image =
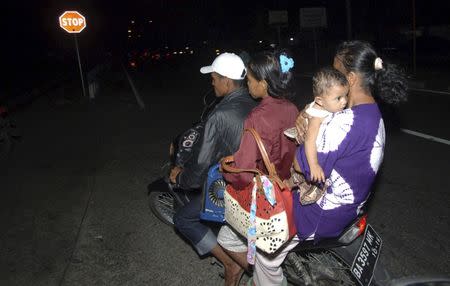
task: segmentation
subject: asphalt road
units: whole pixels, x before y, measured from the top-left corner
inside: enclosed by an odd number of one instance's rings
[[[223,281],[219,276],[220,269],[205,258],[199,258],[189,245],[170,228],[158,221],[149,211],[146,200],[146,185],[160,175],[160,168],[166,160],[167,147],[172,137],[188,127],[197,120],[202,108],[202,96],[210,84],[207,76],[202,76],[196,66],[184,68],[182,73],[165,76],[164,72],[132,73],[137,89],[147,106],[147,110],[140,110],[128,84],[119,70],[113,80],[104,85],[95,101],[69,104],[49,105],[45,96],[14,116],[23,133],[23,137],[7,160],[1,163],[0,240],[0,285],[222,285]],[[393,277],[427,274],[450,274],[449,216],[450,184],[447,177],[450,165],[450,146],[434,142],[392,130],[388,135],[384,162],[370,203],[369,222],[381,235],[384,241],[382,254]],[[442,137],[448,130],[449,119],[444,116],[435,121],[430,119],[434,110],[449,112],[440,101],[418,94],[426,98],[400,108],[400,120],[408,125],[401,126]],[[307,102],[310,88],[308,79],[298,79],[299,106]],[[423,110],[428,113],[424,116],[416,116]],[[77,89],[64,92],[76,93]]]

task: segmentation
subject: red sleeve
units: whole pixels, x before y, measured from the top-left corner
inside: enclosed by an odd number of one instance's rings
[[[240,146],[238,151],[234,155],[235,160],[234,167],[244,169],[255,169],[257,166],[257,161],[261,160],[261,156],[255,140],[250,132],[244,132],[242,136]],[[223,174],[226,181],[230,184],[236,189],[242,189],[246,186],[253,181],[254,174],[245,172],[236,174],[228,173]],[[248,117],[244,124],[244,128],[255,128],[251,117]]]

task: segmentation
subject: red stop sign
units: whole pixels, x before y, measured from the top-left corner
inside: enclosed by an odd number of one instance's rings
[[[80,33],[86,26],[86,22],[85,17],[78,12],[76,11],[65,11],[59,18],[59,23],[61,28],[62,28],[69,33]]]

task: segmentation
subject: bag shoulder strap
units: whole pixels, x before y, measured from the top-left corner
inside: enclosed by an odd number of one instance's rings
[[[263,143],[261,138],[257,131],[253,128],[247,128],[243,131],[245,132],[246,131],[250,132],[253,136],[256,142],[262,156],[263,160],[264,163],[269,174],[268,174],[270,179],[278,184],[278,185],[282,190],[285,186],[285,185],[279,177],[276,171],[275,165],[271,162]]]
[[[230,155],[232,156],[227,156],[221,159],[220,162],[220,167],[222,172],[224,171],[228,173],[237,173],[246,172],[253,173],[255,174],[256,182],[258,189],[261,190],[262,188],[262,184],[261,177],[263,174],[260,170],[256,169],[244,169],[236,168],[231,166],[230,163],[234,162],[234,156]]]
[[[250,132],[253,136],[256,142],[262,156],[263,160],[264,163],[268,172],[269,172],[269,176],[277,176],[276,170],[274,165],[270,160],[268,155],[261,138],[260,136],[254,128],[249,128],[244,130],[244,132],[246,131]]]
[[[234,156],[230,155],[232,156],[227,156],[221,159],[220,163],[221,167],[222,170],[228,173],[237,173],[246,172],[253,173],[258,175],[262,175],[262,173],[260,170],[256,169],[244,169],[236,168],[231,166],[230,163],[234,162]]]

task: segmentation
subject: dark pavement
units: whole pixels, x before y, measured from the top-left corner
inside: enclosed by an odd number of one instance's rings
[[[209,78],[200,74],[196,65],[170,77],[157,72],[131,74],[147,107],[143,112],[139,109],[130,88],[118,69],[115,79],[122,79],[104,85],[95,101],[54,106],[49,104],[45,96],[14,116],[23,133],[23,137],[7,160],[1,163],[0,242],[0,285],[222,285],[223,281],[218,275],[220,268],[210,264],[210,259],[202,259],[171,229],[156,219],[148,210],[146,187],[149,182],[158,177],[165,160],[171,138],[197,121],[202,108],[202,96],[209,88]],[[450,165],[450,146],[430,141],[392,130],[388,135],[384,162],[370,203],[369,222],[381,235],[384,241],[382,255],[393,277],[427,274],[450,274],[449,216],[450,184],[447,178]],[[414,93],[409,104],[400,108],[402,127],[448,139],[448,96],[434,97]],[[298,89],[303,96],[297,100],[301,106],[309,100],[310,80],[298,78]]]

